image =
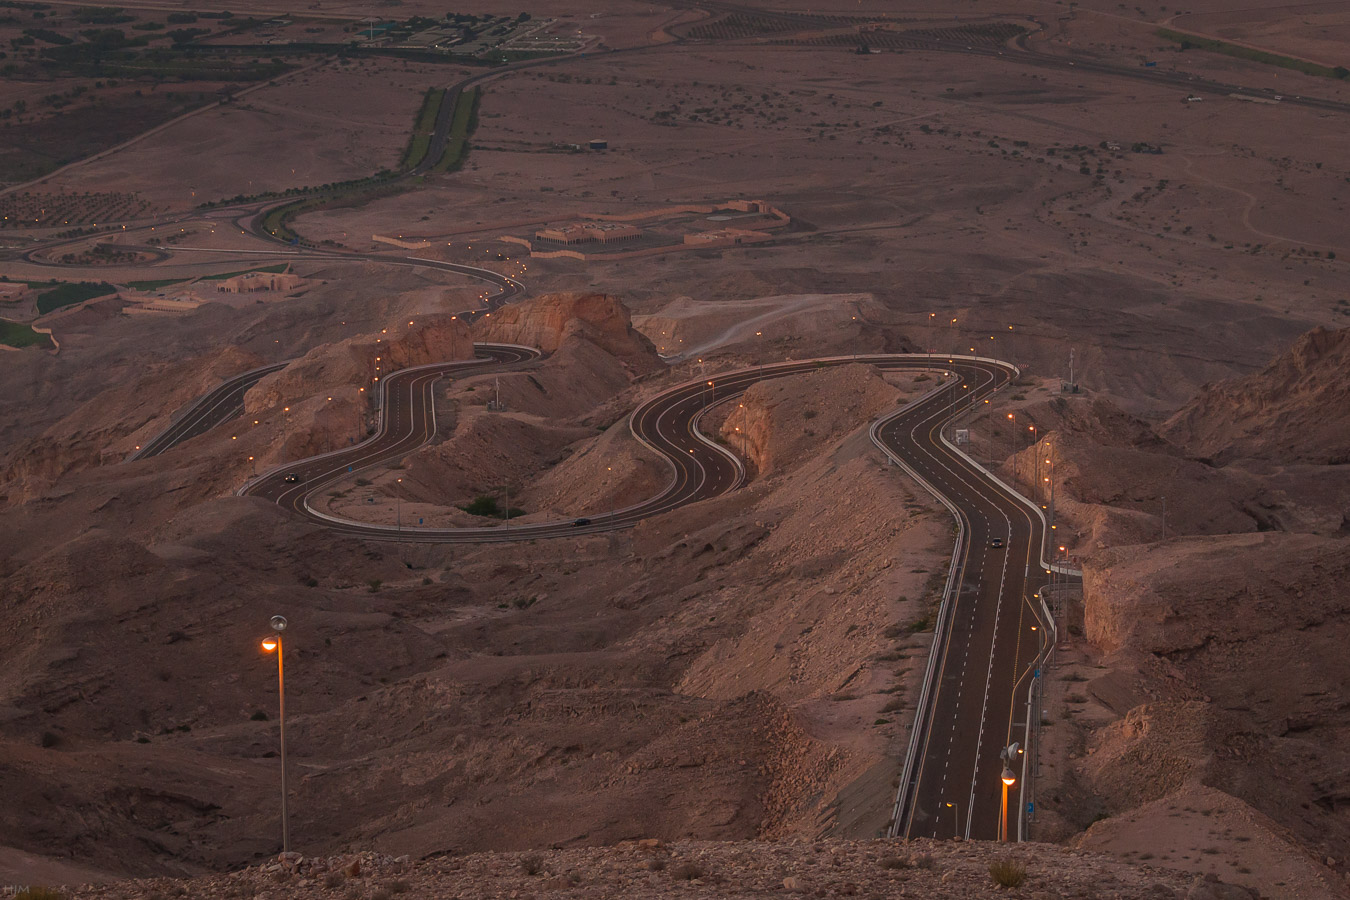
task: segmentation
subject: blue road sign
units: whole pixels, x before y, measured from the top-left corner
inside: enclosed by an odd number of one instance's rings
[[[1034,670],[1034,678],[1039,678],[1041,674],[1040,670],[1038,668]]]
[[[1029,814],[1034,813],[1034,802],[1029,801],[1027,804],[1027,813]]]
[[[424,520],[423,519],[422,517],[419,517],[418,524],[421,525],[422,525]]]

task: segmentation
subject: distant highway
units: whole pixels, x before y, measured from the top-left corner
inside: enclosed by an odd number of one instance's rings
[[[1083,55],[1069,57],[1042,52],[1028,47],[1025,34],[1006,49],[916,34],[905,46],[909,50],[955,53],[998,58],[1008,63],[1091,73],[1171,86],[1191,92],[1201,92],[1223,96],[1235,94],[1269,100],[1273,98],[1271,93],[1164,68],[1115,63]],[[666,0],[666,4],[678,8],[699,8],[714,14],[736,13],[761,19],[770,19],[797,26],[801,31],[844,27],[838,16],[842,13],[819,16],[811,13],[772,11],[719,0]],[[1338,113],[1350,113],[1350,103],[1327,99],[1284,93],[1279,103]],[[706,40],[699,43],[724,43],[748,40],[744,38],[729,38],[718,40]],[[789,37],[787,33],[777,33],[774,38]],[[905,36],[903,30],[891,34]],[[916,26],[915,31],[923,31],[923,26]]]

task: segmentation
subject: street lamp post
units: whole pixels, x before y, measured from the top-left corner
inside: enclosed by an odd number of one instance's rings
[[[1038,431],[1035,425],[1032,424],[1027,426],[1033,435],[1033,448],[1035,452],[1035,476],[1033,482],[1033,501],[1035,496],[1035,489],[1039,482],[1039,440]]]
[[[1005,843],[1008,839],[1008,800],[1009,790],[1017,780],[1011,768],[1011,763],[1018,751],[1018,743],[1014,743],[1000,751],[1000,756],[1004,763],[1001,775],[1002,789],[1002,804],[999,827],[999,840]]]
[[[1016,432],[1016,419],[1015,414],[1010,412],[1006,415],[1012,424],[1010,432],[1010,456],[1015,455]]]
[[[262,649],[267,652],[275,651],[277,656],[280,716],[279,720],[281,775],[281,813],[283,844],[283,853],[289,853],[288,798],[285,733],[285,712],[283,646],[282,634],[287,626],[287,620],[282,616],[278,615],[271,618],[270,623],[275,634],[262,640]]]
[[[1052,530],[1056,528],[1055,515],[1055,485],[1054,472],[1051,465],[1051,461],[1048,457],[1045,461],[1047,474],[1044,481],[1049,484],[1049,503],[1048,505],[1049,523]]]
[[[989,449],[988,450],[988,456],[991,468],[994,464],[993,415],[991,402],[989,398],[985,398],[984,402],[987,408],[989,433],[988,438]]]
[[[743,414],[743,427],[740,429],[742,434],[742,455],[748,460],[748,410],[744,403],[739,404]]]
[[[955,802],[946,802],[945,806],[953,809],[953,815],[954,835],[960,838],[959,815],[959,805]]]

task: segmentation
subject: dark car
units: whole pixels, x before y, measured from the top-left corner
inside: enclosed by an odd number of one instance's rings
[[[996,549],[1004,547],[1004,541],[1000,538],[993,538],[990,542],[989,546]]]
[[[573,525],[577,527],[586,526],[591,524],[591,519],[583,517],[574,520]]]
[[[283,481],[287,483],[298,483],[301,479],[299,474],[295,473],[288,473],[283,477]]]

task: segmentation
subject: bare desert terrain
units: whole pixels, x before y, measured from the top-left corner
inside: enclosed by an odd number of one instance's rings
[[[992,0],[953,5],[869,0],[834,11],[806,2],[506,6],[497,0],[456,12],[505,17],[583,50],[458,57],[414,36],[464,26],[421,0],[386,10],[318,0],[300,11],[247,3],[224,12],[174,3],[99,9],[57,3],[0,9],[11,52],[0,131],[12,138],[0,199],[0,274],[33,289],[0,313],[0,613],[0,883],[88,885],[70,896],[351,894],[492,895],[750,896],[785,889],[844,895],[992,896],[989,846],[884,844],[952,549],[952,517],[868,440],[873,419],[928,392],[936,377],[849,364],[766,382],[704,417],[703,431],[744,461],[746,487],[606,534],[480,545],[400,543],[339,534],[237,490],[260,472],[352,445],[377,431],[374,379],[398,368],[471,357],[473,340],[528,345],[544,356],[498,374],[452,374],[434,387],[435,437],[376,470],[353,471],[313,500],[322,512],[379,525],[480,526],[489,507],[520,522],[564,521],[628,507],[662,490],[669,471],[629,430],[628,413],[669,386],[756,364],[870,352],[971,353],[1015,362],[1021,377],[965,421],[971,454],[1055,516],[1052,553],[1074,564],[1038,725],[1044,738],[1030,838],[1022,896],[1337,897],[1350,882],[1346,731],[1347,537],[1350,533],[1350,250],[1346,12],[1339,3],[1167,6]],[[763,242],[567,258],[500,239],[571,221],[611,221],[736,200],[768,202],[792,219]],[[194,400],[239,372],[290,361],[245,394],[242,415],[149,459],[130,459]],[[285,614],[292,845],[310,862],[278,861],[276,672],[256,646],[273,614]],[[92,135],[72,160],[32,149],[122,105],[144,118],[141,131]],[[296,290],[223,295],[218,279],[279,267],[303,280]],[[93,74],[81,52],[110,64],[175,66],[173,75]],[[727,215],[680,213],[688,233],[735,231]],[[444,88],[446,157],[423,115]],[[523,295],[490,309],[492,292],[515,279]],[[133,315],[130,293],[165,301]],[[204,59],[235,74],[207,82]],[[340,874],[360,852],[366,875]]]

